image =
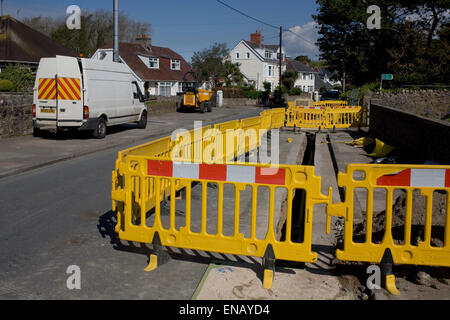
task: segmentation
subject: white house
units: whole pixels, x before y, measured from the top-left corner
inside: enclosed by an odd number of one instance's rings
[[[244,76],[247,83],[254,85],[257,90],[264,90],[264,82],[267,82],[271,84],[271,90],[273,91],[279,82],[279,63],[280,45],[266,45],[262,44],[262,37],[260,32],[251,33],[250,40],[241,40],[230,52],[228,59],[233,63],[239,63],[241,72]],[[282,61],[282,72],[286,71],[285,52],[281,47]]]
[[[121,42],[119,45],[119,55],[121,62],[126,64],[130,69],[136,78],[143,92],[151,95],[170,96],[175,96],[184,90],[182,89],[193,85],[194,79],[192,75],[186,73],[192,70],[191,66],[184,60],[182,56],[170,49],[151,45],[150,36],[143,35],[137,38],[138,43],[129,43]],[[106,46],[97,50],[91,58],[106,61],[112,61],[113,57],[112,43]]]
[[[287,65],[287,70],[291,70],[298,73],[298,77],[295,83],[294,82],[294,87],[299,88],[304,92],[312,93],[312,92],[316,91],[316,82],[317,72],[308,66],[299,61],[293,60],[288,60]]]

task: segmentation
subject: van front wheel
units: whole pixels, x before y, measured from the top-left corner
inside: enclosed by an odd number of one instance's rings
[[[93,137],[98,139],[102,139],[105,138],[106,134],[107,127],[106,122],[104,118],[99,118],[97,122],[96,128],[93,133]]]
[[[137,127],[140,129],[145,129],[147,125],[147,112],[144,111],[141,116],[140,120],[138,122]]]

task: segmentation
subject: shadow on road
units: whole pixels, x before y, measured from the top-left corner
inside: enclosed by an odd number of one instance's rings
[[[253,270],[259,279],[263,282],[263,269],[261,263],[250,256],[243,257],[236,255],[228,255],[221,253],[214,253],[196,250],[177,248],[165,247],[170,258],[175,260],[185,261],[209,265],[208,264],[224,265],[247,268]],[[114,250],[116,250],[149,256],[154,251],[147,244],[141,243],[137,245],[133,242],[121,240],[115,230],[117,219],[116,213],[110,210],[101,216],[99,218],[97,227],[101,236],[104,238],[109,237]],[[296,273],[292,270],[288,269],[283,266],[276,266],[276,272],[291,274]]]
[[[92,131],[88,130],[79,131],[75,129],[71,129],[67,130],[57,131],[42,131],[39,137],[35,137],[38,139],[53,140],[84,140],[95,139],[92,135]],[[138,130],[136,124],[120,124],[122,125],[111,126],[107,128],[107,136],[123,132],[124,131],[131,130],[135,129]]]

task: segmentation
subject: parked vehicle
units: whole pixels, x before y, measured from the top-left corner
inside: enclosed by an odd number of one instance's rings
[[[340,99],[340,92],[337,90],[330,90],[323,93],[320,100],[323,101],[335,101]]]
[[[134,77],[125,65],[121,63],[107,62],[91,59],[57,56],[53,58],[42,58],[38,67],[34,89],[33,106],[33,134],[38,137],[45,130],[61,130],[68,129],[91,130],[95,138],[105,138],[107,126],[129,123],[137,123],[138,128],[145,128],[147,124],[147,110],[144,102],[144,98]]]
[[[195,79],[194,86],[189,88],[185,89],[183,93],[183,98],[180,105],[180,109],[188,107],[198,109],[201,113],[208,112],[212,112],[212,103],[211,98],[212,94],[210,90],[200,89],[198,88],[199,84],[196,75],[192,72],[187,72],[184,77],[186,83],[186,74],[192,74]]]

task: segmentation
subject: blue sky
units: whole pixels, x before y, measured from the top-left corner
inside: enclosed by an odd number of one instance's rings
[[[265,44],[278,43],[278,31],[247,18],[213,0],[201,0],[187,1],[175,0],[169,1],[121,0],[119,6],[121,12],[136,20],[152,24],[151,33],[154,45],[168,47],[176,51],[189,60],[194,52],[208,47],[215,42],[226,43],[231,50],[241,39],[249,39],[250,33],[258,29],[262,32]],[[223,0],[227,4],[261,20],[277,26],[281,25],[288,28],[314,42],[317,38],[315,26],[311,15],[315,13],[317,6],[314,0],[283,0],[279,1],[257,0]],[[92,11],[99,8],[112,10],[113,2],[112,0],[23,0],[4,0],[4,12],[18,18],[41,15],[46,16],[64,16],[66,9],[69,5],[76,4],[82,9],[88,9]],[[285,33],[285,47],[289,55],[294,57],[301,54],[316,58],[318,53],[317,48],[290,33]]]

